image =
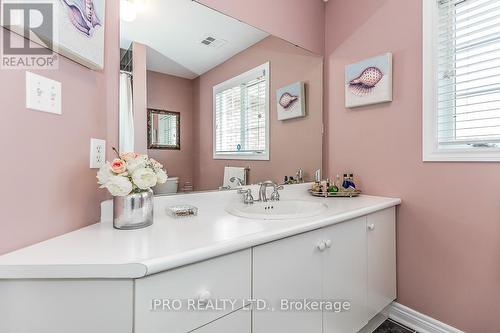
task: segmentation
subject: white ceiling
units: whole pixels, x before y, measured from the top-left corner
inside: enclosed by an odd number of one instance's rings
[[[121,21],[120,48],[128,49],[132,40],[144,44],[148,47],[147,55],[148,69],[150,70],[192,79],[206,72],[229,59],[233,56],[268,36],[269,34],[211,9],[191,0],[139,0],[140,5],[138,11],[136,20],[132,22]],[[210,36],[216,38],[216,42],[209,47],[200,42]],[[218,42],[226,43],[219,47],[213,45]]]

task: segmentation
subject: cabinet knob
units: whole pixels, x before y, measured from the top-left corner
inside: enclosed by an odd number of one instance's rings
[[[373,231],[375,228],[375,224],[368,224],[367,226],[368,230]]]
[[[324,251],[325,250],[327,246],[325,241],[321,241],[317,246],[317,247],[320,251]]]
[[[205,304],[208,303],[208,302],[212,295],[211,295],[210,291],[206,290],[204,290],[198,294],[198,300],[201,304]]]
[[[332,246],[332,241],[330,240],[326,240],[325,242],[326,248],[331,248]]]

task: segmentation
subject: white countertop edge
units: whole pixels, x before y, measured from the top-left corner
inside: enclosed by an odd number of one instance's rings
[[[390,200],[383,203],[360,209],[316,220],[306,224],[289,228],[284,228],[278,231],[258,234],[253,234],[240,238],[208,247],[200,248],[191,251],[187,251],[181,254],[177,254],[171,258],[159,258],[143,261],[143,263],[147,268],[146,276],[177,268],[216,257],[239,251],[281,239],[307,232],[350,220],[401,204],[401,199],[395,198],[386,198]]]
[[[162,257],[135,262],[116,264],[81,264],[69,265],[65,264],[57,265],[0,265],[0,280],[4,279],[135,279],[165,271],[250,248],[256,246],[342,222],[366,215],[401,204],[401,199],[395,198],[385,198],[384,202],[330,216],[326,216],[292,227],[284,227],[278,230],[257,233],[248,235],[212,245]]]
[[[143,277],[147,275],[148,267],[141,263],[130,263],[128,264],[96,264],[74,265],[0,265],[0,280],[19,279],[131,279]]]

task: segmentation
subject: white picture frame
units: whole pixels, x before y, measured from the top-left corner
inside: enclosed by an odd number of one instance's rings
[[[281,121],[291,119],[303,117],[306,115],[305,86],[304,82],[296,82],[289,85],[276,90],[277,106],[277,119]]]
[[[385,53],[385,54],[374,57],[352,64],[347,65],[345,69],[345,108],[351,108],[387,102],[391,102],[393,98],[393,81],[392,58],[392,53]]]

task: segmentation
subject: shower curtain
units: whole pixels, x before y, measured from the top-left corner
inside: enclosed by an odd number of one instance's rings
[[[132,77],[130,73],[124,72],[120,72],[120,98],[119,121],[119,152],[134,152],[134,125],[133,108],[132,85]]]

